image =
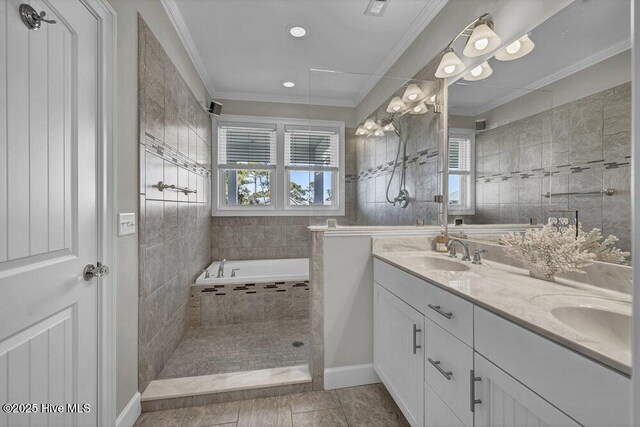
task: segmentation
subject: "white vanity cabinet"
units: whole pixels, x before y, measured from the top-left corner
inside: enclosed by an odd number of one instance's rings
[[[412,425],[434,427],[447,426],[464,427],[503,426],[623,426],[630,425],[631,386],[629,378],[441,288],[378,259],[374,259],[374,368]]]
[[[395,296],[378,284],[374,284],[374,366],[376,371],[412,426],[423,426],[423,414],[424,340],[424,316],[413,308]]]

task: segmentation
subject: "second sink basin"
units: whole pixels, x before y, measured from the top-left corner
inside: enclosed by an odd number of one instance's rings
[[[609,344],[622,350],[630,350],[631,346],[631,332],[632,318],[630,314],[622,313],[605,309],[604,308],[580,305],[582,306],[567,306],[557,307],[551,310],[551,314],[561,322],[578,332],[596,341]]]
[[[409,256],[406,260],[407,264],[413,267],[433,270],[450,271],[466,271],[470,270],[470,267],[460,262],[451,260],[443,257],[439,257],[424,255],[420,255],[418,256]]]

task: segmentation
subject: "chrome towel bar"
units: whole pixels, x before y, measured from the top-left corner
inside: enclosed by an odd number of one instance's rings
[[[162,181],[160,181],[153,187],[156,187],[161,192],[167,189],[183,192],[185,195],[191,193],[197,193],[197,190],[186,188],[188,187],[181,187],[177,186],[174,184],[167,184]]]
[[[542,197],[549,198],[553,196],[557,196],[580,195],[602,195],[611,196],[615,194],[615,190],[612,188],[608,188],[605,190],[586,192],[577,192],[555,193],[551,193],[549,192],[542,194]]]

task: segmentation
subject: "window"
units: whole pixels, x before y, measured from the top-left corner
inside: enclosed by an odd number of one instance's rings
[[[271,205],[273,173],[276,167],[276,127],[256,124],[228,123],[221,123],[218,127],[218,165],[224,186],[223,194],[224,198],[223,203],[228,206],[264,206]]]
[[[217,126],[217,143],[213,144],[214,155],[218,160],[218,171],[213,177],[213,200],[217,202],[213,208],[213,215],[344,215],[344,123],[340,122],[234,116],[221,116]]]
[[[285,126],[285,167],[287,174],[287,186],[289,195],[287,201],[289,206],[332,206],[335,202],[335,190],[334,185],[339,167],[338,159],[339,155],[339,129],[315,129],[308,127]]]
[[[475,161],[473,153],[475,149],[474,144],[475,138],[473,130],[461,129],[451,129],[449,137],[448,165],[449,181],[448,208],[451,213],[466,215],[475,215]]]

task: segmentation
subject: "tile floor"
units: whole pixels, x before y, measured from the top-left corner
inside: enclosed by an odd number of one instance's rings
[[[193,427],[216,426],[257,426],[261,427],[274,426],[405,426],[409,425],[390,395],[382,384],[375,384],[328,391],[320,391],[216,404],[194,407],[144,413],[136,422],[136,427],[169,427],[178,426]]]
[[[295,319],[246,324],[225,325],[214,329],[193,328],[189,330],[178,346],[157,379],[176,378],[223,373],[302,365],[309,364],[309,338],[310,324],[308,319]],[[295,347],[291,344],[295,341],[303,342],[303,347]]]

